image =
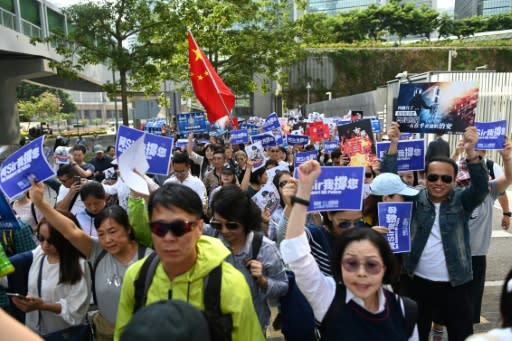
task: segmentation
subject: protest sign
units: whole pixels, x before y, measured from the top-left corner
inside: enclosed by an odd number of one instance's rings
[[[324,143],[324,149],[325,153],[329,153],[330,154],[335,148],[339,148],[339,141],[327,141],[325,142]]]
[[[321,140],[325,140],[329,139],[330,135],[330,131],[329,126],[322,121],[317,121],[315,122],[311,122],[307,123],[306,133],[305,134],[309,136],[311,140],[312,144]]]
[[[272,182],[268,182],[251,198],[261,210],[263,212],[268,211],[271,215],[280,204],[280,199],[279,192]]]
[[[425,168],[425,141],[422,139],[417,139],[415,140],[400,140],[398,143],[397,150],[398,154],[397,163],[398,171],[423,171]],[[377,142],[377,152],[378,158],[382,160],[385,152],[389,149],[390,144],[389,140],[384,142]]]
[[[147,133],[121,125],[119,128],[116,140],[116,157],[119,158],[123,153],[126,150],[140,137],[144,136],[145,152],[146,159],[149,164],[149,168],[148,173],[155,174],[167,175],[169,170],[172,148],[174,140],[173,138],[163,136],[159,136]]]
[[[20,225],[16,218],[15,214],[12,208],[4,194],[0,192],[0,229],[20,229]]]
[[[178,148],[182,150],[183,151],[185,151],[187,148],[188,143],[188,139],[177,139],[175,144],[175,148]]]
[[[309,160],[316,160],[318,156],[318,151],[316,150],[310,150],[312,151],[298,152],[295,155],[294,163],[294,167],[298,167],[301,164]]]
[[[233,144],[245,144],[249,143],[249,134],[247,129],[242,129],[240,130],[232,130],[230,136],[230,143]]]
[[[284,143],[282,135],[280,122],[278,117],[276,113],[275,112],[267,116],[263,125],[263,131],[269,133],[273,135],[275,139],[275,143],[278,145],[283,145]],[[263,142],[263,146],[266,148],[265,144]]]
[[[376,116],[367,116],[366,119],[370,119],[371,120],[371,124],[373,133],[379,133],[381,132],[381,128],[379,118],[378,120]]]
[[[362,210],[364,177],[364,167],[340,167],[329,166],[325,167],[321,167],[321,172],[313,187],[310,198],[310,204],[308,208],[308,212],[317,211]]]
[[[265,133],[251,136],[251,141],[253,144],[257,142],[259,142],[262,144],[263,148],[267,148],[269,147],[276,146],[277,144],[275,137],[269,132]]]
[[[60,165],[63,164],[69,164],[70,160],[69,158],[71,149],[73,147],[71,147],[60,146],[56,148],[53,156],[56,164]]]
[[[2,190],[9,199],[13,198],[24,192],[30,188],[32,179],[39,181],[43,181],[55,175],[54,171],[44,156],[44,136],[40,136],[28,144],[21,147],[6,158],[1,165],[0,178],[0,186]]]
[[[342,152],[350,157],[350,166],[365,166],[372,163],[376,158],[375,144],[371,124],[371,120],[367,119],[363,119],[352,123],[341,126],[338,126],[338,131],[340,139],[340,143]]]
[[[265,159],[263,145],[262,147],[261,141],[258,141],[254,143],[245,147],[245,150],[249,160],[253,161],[252,172],[254,172],[265,165]]]
[[[475,122],[475,126],[478,132],[479,138],[475,148],[481,150],[502,150],[504,146],[506,134],[507,122],[506,120],[499,120],[501,121],[489,122]]]
[[[114,168],[115,167],[111,167],[103,171],[104,177],[106,180],[111,179],[116,173],[116,172]]]
[[[465,128],[474,124],[475,114],[479,93],[477,82],[473,81],[455,81],[451,82],[439,82],[413,83],[401,84],[397,101],[397,107],[392,119],[400,124],[400,130],[405,132],[436,133],[452,132],[463,133]]]
[[[290,145],[304,145],[308,144],[309,138],[308,136],[304,135],[288,135],[286,139],[287,139],[287,144]]]
[[[118,163],[120,174],[124,182],[129,188],[138,193],[149,195],[149,191],[147,183],[139,174],[146,174],[149,168],[149,164],[145,157],[145,150],[144,137],[142,135],[132,143],[118,159]],[[138,174],[133,171],[137,169]]]
[[[410,252],[410,228],[412,209],[412,202],[380,202],[378,205],[378,215],[379,225],[386,227],[390,230],[385,236],[388,241],[392,251],[396,253]]]
[[[208,132],[208,126],[205,113],[203,112],[190,112],[188,113],[184,113],[176,114],[176,119],[178,128],[178,132],[183,136],[187,135],[191,132]]]

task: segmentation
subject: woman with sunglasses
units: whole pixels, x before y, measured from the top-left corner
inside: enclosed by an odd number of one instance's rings
[[[304,232],[304,225],[311,192],[315,182],[320,174],[320,164],[313,160],[300,165],[298,171],[299,178],[297,192],[287,228],[286,238],[281,244],[281,249],[284,259],[294,272],[298,286],[311,305],[316,319],[321,322],[320,332],[323,340],[419,340],[413,311],[414,304],[384,289],[383,285],[391,282],[396,273],[396,265],[388,242],[377,232],[371,229],[352,229],[336,240],[331,263],[334,278],[323,275],[310,252],[310,248]]]
[[[90,274],[85,260],[80,253],[55,227],[48,218],[43,218],[37,226],[36,235],[40,245],[32,251],[32,261],[28,273],[28,291],[26,296],[12,297],[12,302],[17,308],[26,313],[25,318],[25,325],[42,336],[74,326],[80,325],[85,323],[90,300]],[[55,211],[59,214],[77,224],[75,217],[67,211]],[[42,192],[45,186],[40,183]],[[16,291],[16,287],[9,290]]]
[[[274,300],[286,293],[288,286],[284,265],[278,250],[274,243],[264,235],[261,240],[261,246],[254,260],[253,257],[253,239],[261,229],[261,211],[251,199],[238,186],[228,185],[222,187],[213,199],[211,207],[213,213],[213,217],[210,222],[210,228],[206,227],[205,232],[219,237],[231,251],[231,255],[225,259],[241,272],[246,279],[251,291],[254,305],[259,321],[264,333],[269,324],[270,316],[269,300]]]
[[[92,318],[96,328],[96,341],[112,340],[113,336],[122,281],[127,268],[139,259],[152,252],[152,250],[139,245],[135,240],[134,232],[129,222],[127,212],[119,206],[113,206],[106,208],[95,217],[94,224],[98,237],[92,237],[79,228],[75,221],[57,211],[43,200],[43,183],[33,183],[30,192],[33,201],[51,224],[75,247],[82,253],[93,266],[93,292],[98,309],[98,313]]]

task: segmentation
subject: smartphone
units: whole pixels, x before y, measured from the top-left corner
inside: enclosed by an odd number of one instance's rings
[[[80,183],[81,179],[81,177],[79,176],[74,176],[73,179],[73,183]]]
[[[16,297],[22,299],[26,299],[26,296],[16,293],[6,292],[6,295],[9,297]]]

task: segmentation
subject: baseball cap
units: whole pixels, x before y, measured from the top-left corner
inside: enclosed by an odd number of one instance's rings
[[[211,339],[209,333],[208,324],[202,312],[195,307],[186,302],[178,300],[167,300],[158,302],[147,306],[138,311],[132,318],[121,335],[120,341],[144,341],[163,340],[186,341],[208,341]]]
[[[382,173],[375,177],[370,187],[371,194],[380,196],[384,195],[388,195],[399,194],[405,196],[415,196],[420,192],[417,189],[407,186],[397,174],[391,173]]]
[[[231,165],[228,164],[224,165],[224,166],[222,170],[222,174],[223,173],[235,174],[235,170]]]
[[[94,146],[94,152],[96,153],[100,152],[104,152],[104,147],[102,145],[98,144]]]

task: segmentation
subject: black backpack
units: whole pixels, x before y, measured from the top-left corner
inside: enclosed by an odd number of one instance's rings
[[[486,162],[486,166],[488,170],[489,174],[491,178],[491,180],[493,180],[495,179],[494,168],[494,162],[491,160],[487,159]]]

